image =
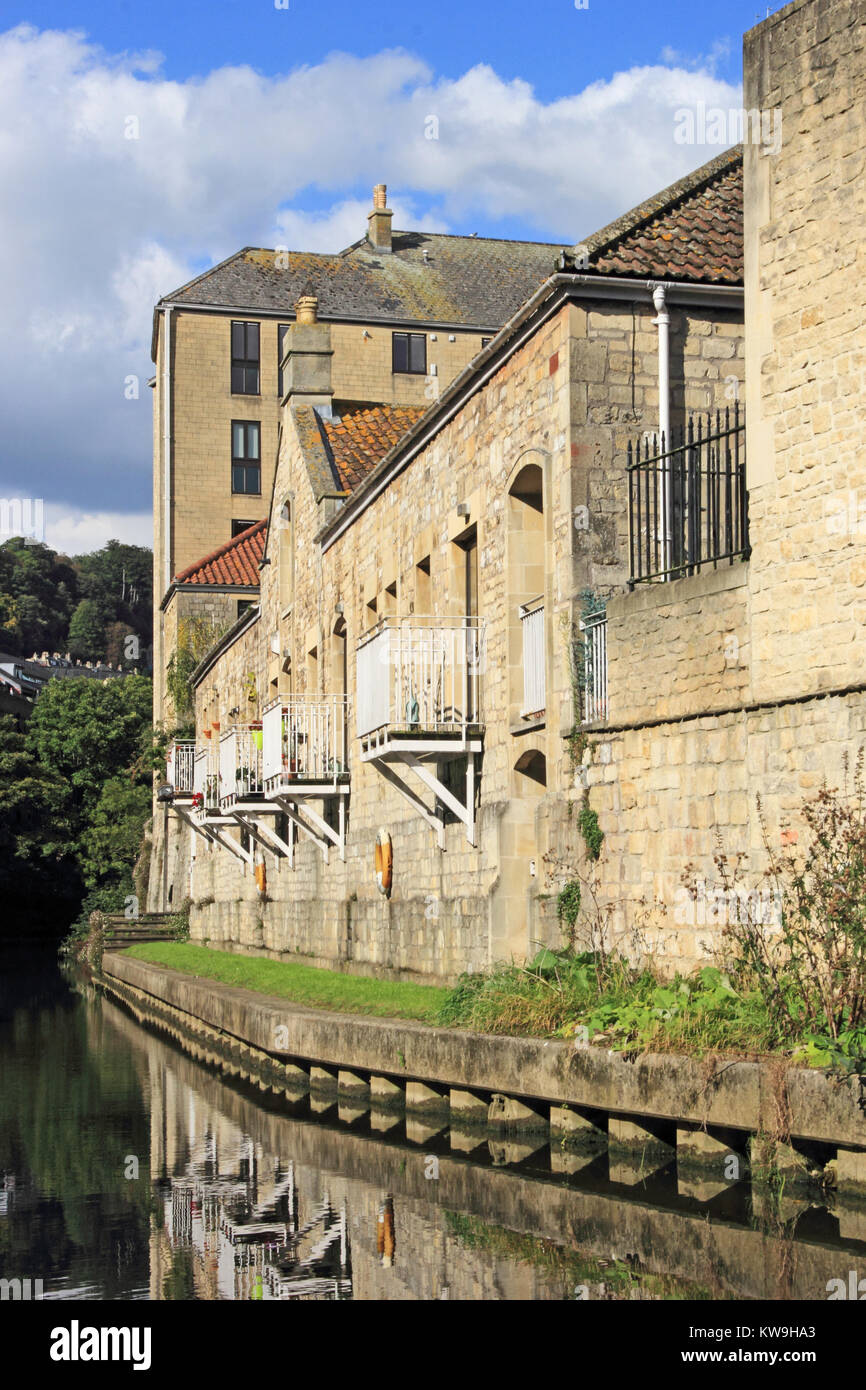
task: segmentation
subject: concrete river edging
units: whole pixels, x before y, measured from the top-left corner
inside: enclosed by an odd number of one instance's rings
[[[214,1034],[215,1053],[231,1056],[247,1048],[280,1063],[288,1084],[341,1094],[432,1119],[447,1115],[464,1127],[474,1126],[517,1137],[546,1130],[552,1141],[571,1147],[599,1146],[661,1159],[676,1152],[678,1162],[720,1167],[734,1155],[751,1164],[754,1176],[763,1166],[791,1181],[830,1172],[841,1193],[866,1196],[866,1093],[861,1076],[840,1078],[780,1061],[756,1062],[662,1054],[631,1056],[563,1041],[488,1035],[394,1019],[384,1019],[317,1010],[106,951],[103,957],[103,976],[121,987],[116,992],[161,1006],[193,1029]]]

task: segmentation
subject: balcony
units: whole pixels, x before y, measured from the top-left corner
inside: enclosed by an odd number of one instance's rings
[[[406,619],[386,618],[359,640],[357,652],[357,728],[362,762],[373,762],[380,773],[436,833],[440,848],[444,848],[444,825],[440,806],[448,809],[465,825],[468,842],[475,845],[475,760],[483,746],[482,680],[485,661],[485,622],[477,617],[414,617]],[[465,758],[465,796],[460,800],[429,764]],[[419,791],[409,785],[403,773],[404,768],[421,783]],[[424,796],[431,791],[435,797],[432,808]]]
[[[219,806],[222,811],[231,812],[236,806],[261,798],[263,791],[262,764],[263,731],[261,723],[247,726],[235,726],[221,737],[219,745]]]
[[[265,708],[262,722],[263,742],[262,775],[266,804],[285,813],[297,831],[316,844],[328,863],[331,846],[338,849],[341,859],[345,858],[346,806],[349,789],[349,773],[347,755],[347,719],[348,703],[346,695],[311,695],[282,696]],[[322,814],[310,804],[317,799],[327,802],[336,812]],[[273,832],[266,832],[273,842]]]
[[[417,756],[447,757],[481,749],[482,717],[482,680],[485,646],[485,620],[466,617],[450,618],[413,616],[409,619],[385,619],[359,640],[357,655],[357,733],[361,741],[362,760],[410,752]]]
[[[167,780],[174,789],[175,800],[191,800],[194,792],[194,777],[195,743],[191,741],[178,741],[169,746],[167,762]]]
[[[643,582],[668,581],[700,572],[701,568],[749,556],[745,423],[738,405],[705,419],[691,417],[686,428],[672,433],[669,449],[664,438],[649,437],[628,446],[630,557],[630,587]]]
[[[265,709],[262,724],[263,739],[262,778],[267,797],[284,796],[293,799],[343,794],[348,791],[349,775],[347,755],[347,696],[293,695],[274,701]]]
[[[523,701],[521,716],[525,719],[540,718],[545,712],[546,698],[544,604],[542,597],[520,607],[520,615],[523,645]]]
[[[220,803],[219,794],[220,783],[217,757],[218,751],[215,745],[209,744],[195,753],[194,764],[194,783],[193,808],[200,813],[218,812]]]

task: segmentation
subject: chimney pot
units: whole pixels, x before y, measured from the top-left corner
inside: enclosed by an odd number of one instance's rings
[[[392,249],[391,226],[393,212],[387,206],[387,184],[377,184],[373,191],[373,209],[368,215],[368,241],[375,250],[386,253],[390,253]]]
[[[304,294],[296,303],[296,321],[300,324],[315,324],[318,320],[318,297],[312,294]]]

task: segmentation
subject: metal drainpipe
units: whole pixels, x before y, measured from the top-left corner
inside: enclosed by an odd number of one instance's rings
[[[171,506],[171,324],[172,306],[167,305],[165,309],[164,346],[163,432],[164,488],[164,591],[167,592],[171,582],[171,555],[172,533]]]
[[[671,450],[670,418],[670,378],[669,345],[670,316],[666,300],[667,285],[661,283],[649,283],[657,316],[653,322],[658,327],[659,435],[662,453]],[[663,465],[661,470],[662,548],[665,570],[669,570],[671,563],[672,537],[670,507],[671,499],[670,476],[668,465]]]
[[[165,307],[164,342],[163,437],[164,487],[164,515],[163,534],[164,556],[164,592],[168,592],[171,582],[171,553],[172,531],[171,506],[171,305]],[[169,843],[168,808],[167,802],[164,806],[163,824],[163,913],[168,911],[168,865]],[[160,607],[161,657],[164,667],[164,651],[165,627],[164,614]],[[163,710],[154,711],[161,720]]]

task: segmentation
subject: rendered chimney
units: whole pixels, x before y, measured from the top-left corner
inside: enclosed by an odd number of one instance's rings
[[[374,187],[373,194],[373,209],[368,215],[368,241],[373,248],[384,253],[390,253],[392,249],[392,240],[391,225],[393,214],[392,210],[387,207],[387,185],[379,184]]]

